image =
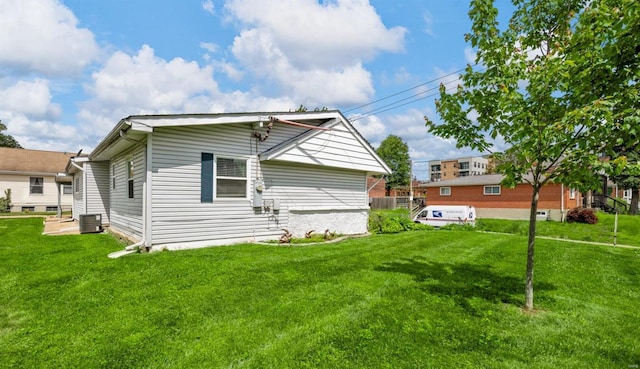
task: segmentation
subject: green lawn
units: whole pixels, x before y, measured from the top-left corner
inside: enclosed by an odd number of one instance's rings
[[[588,224],[572,223],[563,223],[551,221],[537,221],[537,235],[557,238],[591,242],[607,243],[612,244],[614,240],[615,219],[614,215],[601,212],[596,212],[599,222],[592,225]],[[618,244],[640,246],[640,216],[619,215],[616,242]],[[500,232],[524,235],[528,235],[528,221],[518,221],[494,219],[477,219],[477,229],[496,232]]]
[[[628,368],[640,365],[640,250],[542,240],[536,244],[536,314],[523,314],[526,238],[519,235],[502,235],[460,230],[415,231],[389,235],[380,235],[315,246],[285,246],[243,245],[187,251],[135,255],[113,260],[105,256],[123,247],[108,235],[43,236],[41,219],[1,219],[0,228],[0,368],[446,368]]]

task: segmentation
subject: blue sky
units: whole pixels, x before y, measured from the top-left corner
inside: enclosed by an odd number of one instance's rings
[[[0,9],[0,118],[9,131],[25,148],[75,152],[81,149],[88,153],[121,118],[135,114],[170,113],[210,113],[248,111],[289,111],[300,106],[340,109],[375,148],[389,134],[399,135],[408,143],[418,177],[427,177],[426,160],[464,156],[478,153],[455,149],[455,143],[429,135],[424,126],[423,115],[438,120],[434,105],[435,89],[440,82],[456,84],[457,75],[446,76],[474,61],[474,52],[464,41],[464,33],[469,32],[468,1],[304,0],[1,0]],[[410,101],[420,92],[426,98],[401,106],[392,103],[399,100]],[[405,90],[402,94],[368,105],[362,106]]]

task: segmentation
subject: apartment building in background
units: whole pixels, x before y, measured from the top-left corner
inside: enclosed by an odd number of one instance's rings
[[[475,157],[467,157],[454,159],[438,160],[429,161],[430,181],[435,182],[449,180],[461,177],[474,176],[487,174],[489,167],[489,159],[481,156]]]

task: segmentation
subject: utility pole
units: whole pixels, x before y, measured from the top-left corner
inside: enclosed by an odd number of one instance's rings
[[[413,180],[413,164],[412,160],[409,160],[410,177],[409,186],[409,196],[410,208],[412,208],[413,204],[413,188],[412,184]]]

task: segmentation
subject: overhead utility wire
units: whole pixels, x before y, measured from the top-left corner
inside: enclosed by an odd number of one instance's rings
[[[351,119],[349,120],[354,121],[373,114],[383,112],[407,105],[414,102],[422,100],[426,98],[435,96],[438,94],[427,95],[396,106],[392,106],[398,103],[424,94],[434,90],[435,87],[427,90],[419,92],[410,96],[385,105],[377,108],[357,118]],[[404,90],[371,102],[344,111],[345,113],[353,111],[399,95],[413,90],[419,87],[421,87],[456,74],[466,69],[466,67],[429,81]],[[445,85],[456,81],[451,81],[444,83]],[[487,68],[483,68],[481,71]],[[448,91],[451,88],[447,88]],[[383,108],[390,107],[387,109]]]
[[[439,92],[434,93],[420,97],[416,97],[422,94],[438,89],[439,88],[432,88],[418,94],[390,103],[375,109],[367,113],[354,118],[351,118],[350,121],[353,122],[366,117],[384,112],[398,108],[431,97],[438,96]],[[446,90],[448,92],[452,90],[455,86],[451,87],[447,87]],[[400,102],[409,99],[413,99],[401,104],[397,104]],[[451,83],[456,81],[452,81],[445,83],[445,85]]]
[[[420,96],[435,90],[439,90],[440,86],[436,87],[433,87],[429,89],[410,96],[403,99],[397,100],[391,103],[384,105],[378,107],[370,111],[355,118],[351,119],[352,122],[365,117],[378,113],[380,113],[413,103],[417,101],[423,100],[429,97],[437,96],[438,95],[437,91],[436,93],[424,96]],[[442,84],[446,85],[453,83],[458,81],[450,81]],[[446,90],[449,91],[454,87],[447,87]],[[410,100],[402,104],[398,103],[405,101]]]
[[[443,79],[461,72],[467,68],[464,68],[457,70],[448,74],[434,79],[412,87],[385,97],[376,100],[356,107],[343,111],[347,113],[351,111],[357,110],[362,108],[388,99],[410,91],[423,86],[436,82]]]

